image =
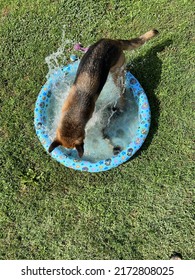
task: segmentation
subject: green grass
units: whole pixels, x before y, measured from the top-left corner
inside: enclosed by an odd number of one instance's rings
[[[168,259],[173,251],[180,252],[185,259],[195,259],[194,238],[195,214],[192,141],[193,137],[193,111],[192,106],[194,74],[194,51],[193,39],[194,21],[193,12],[195,7],[192,0],[175,1],[165,0],[116,1],[36,0],[1,0],[0,5],[0,61],[1,65],[0,82],[0,194],[0,259]],[[131,71],[138,79],[147,93],[152,111],[152,126],[148,137],[141,150],[129,162],[107,172],[98,174],[82,173],[68,169],[51,159],[41,145],[34,131],[33,120],[34,105],[41,86],[46,82],[47,66],[44,59],[61,45],[62,30],[66,30],[65,37],[87,46],[101,37],[122,38],[127,39],[141,34],[154,27],[160,31],[160,36],[156,38],[135,52],[127,54],[127,61]],[[65,54],[71,55],[71,50]]]

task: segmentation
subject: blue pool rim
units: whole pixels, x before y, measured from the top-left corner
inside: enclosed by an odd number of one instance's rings
[[[105,160],[105,159],[98,161],[94,163],[85,160],[72,158],[74,157],[69,155],[65,148],[57,147],[50,155],[56,160],[65,166],[75,170],[91,172],[98,172],[107,171],[129,160],[140,148],[144,142],[148,134],[150,126],[151,118],[150,108],[148,100],[146,95],[142,87],[136,78],[128,71],[126,73],[125,84],[126,88],[132,92],[136,102],[138,106],[138,113],[139,121],[138,128],[136,134],[134,138],[130,140],[129,145],[117,155],[111,157]],[[62,78],[68,73],[75,74],[78,66],[79,62],[78,62],[75,69],[75,64],[69,64],[61,69],[56,70],[50,77],[41,90],[39,94],[35,105],[34,116],[34,122],[36,133],[41,143],[47,152],[50,145],[52,141],[49,137],[47,133],[46,125],[47,113],[47,109],[51,95],[51,89],[52,85]]]

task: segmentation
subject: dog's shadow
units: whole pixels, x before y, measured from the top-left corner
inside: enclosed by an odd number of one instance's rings
[[[151,124],[149,133],[144,143],[140,149],[131,159],[132,159],[140,155],[142,151],[147,149],[151,143],[153,138],[156,133],[158,129],[158,124],[160,113],[160,103],[157,97],[155,92],[159,84],[161,79],[162,65],[162,61],[158,57],[158,53],[163,51],[167,47],[172,44],[172,40],[166,40],[166,41],[156,46],[148,51],[144,56],[140,56],[135,59],[127,64],[127,70],[131,72],[138,80],[142,86],[148,98],[151,110]]]

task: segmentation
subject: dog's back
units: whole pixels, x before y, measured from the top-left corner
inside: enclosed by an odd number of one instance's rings
[[[74,84],[78,87],[78,89],[84,90],[86,89],[88,93],[97,94],[99,95],[107,79],[110,68],[116,64],[122,52],[120,45],[115,40],[105,39],[100,39],[97,43],[93,44],[85,54],[80,62]]]

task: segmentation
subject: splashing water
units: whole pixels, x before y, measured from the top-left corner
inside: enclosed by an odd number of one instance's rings
[[[120,103],[120,90],[114,83],[111,75],[109,74],[107,81],[96,103],[95,109],[91,119],[88,122],[85,129],[86,135],[84,142],[84,155],[81,160],[88,160],[86,161],[94,162],[112,157],[114,154],[114,147],[120,147],[119,150],[124,149],[135,135],[138,127],[138,107],[130,90],[126,90],[123,96],[124,100],[124,104],[121,110],[117,109]],[[63,73],[62,78],[52,85],[50,100],[47,111],[47,127],[48,135],[52,141],[55,137],[56,131],[61,115],[61,109],[65,100],[68,95],[69,90],[74,81],[79,61],[73,62],[73,70],[67,74]],[[47,80],[57,69],[59,72],[62,67],[59,64],[59,56],[61,59],[64,55],[65,45],[63,41],[63,47],[60,47],[57,51],[45,59],[49,69]],[[65,149],[66,153],[74,158],[79,159],[78,155],[76,150],[71,150]],[[72,42],[66,40],[66,46]]]

